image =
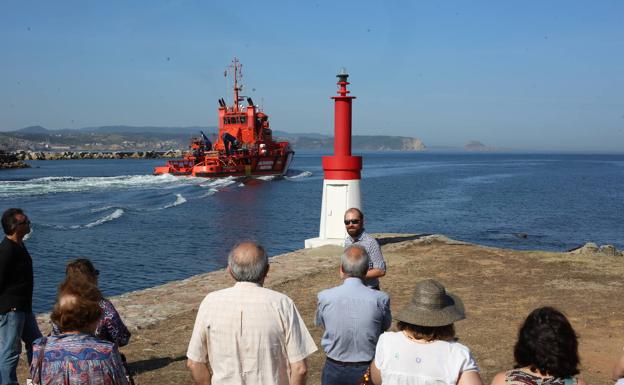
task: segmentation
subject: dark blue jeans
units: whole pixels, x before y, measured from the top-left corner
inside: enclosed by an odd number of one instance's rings
[[[327,360],[326,360],[322,371],[321,384],[324,385],[360,385],[360,380],[366,371],[370,364],[365,364],[354,366],[351,365],[347,366]]]
[[[42,336],[37,324],[34,314],[31,312],[11,311],[5,314],[0,314],[0,385],[18,385],[16,370],[21,350],[21,342],[24,341],[27,353],[28,362],[30,365],[32,358],[32,345],[33,341]]]

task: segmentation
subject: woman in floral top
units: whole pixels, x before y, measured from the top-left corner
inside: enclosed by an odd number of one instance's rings
[[[68,290],[60,293],[51,315],[52,321],[59,327],[61,334],[41,338],[35,341],[33,348],[33,359],[30,370],[33,382],[40,385],[65,384],[70,385],[128,385],[118,348],[114,343],[98,339],[92,335],[103,312],[97,302],[75,294]]]

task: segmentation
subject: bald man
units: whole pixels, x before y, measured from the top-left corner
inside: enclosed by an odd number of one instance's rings
[[[187,364],[196,383],[201,385],[216,384],[259,384],[292,385],[305,384],[307,371],[306,357],[315,352],[317,348],[293,301],[285,295],[263,287],[269,268],[268,257],[262,246],[250,241],[235,246],[229,254],[227,270],[236,283],[233,287],[213,292],[207,295],[200,305],[187,353]]]

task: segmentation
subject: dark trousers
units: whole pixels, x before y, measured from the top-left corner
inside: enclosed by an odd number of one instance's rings
[[[360,380],[370,365],[369,363],[363,363],[359,365],[355,365],[351,364],[347,365],[342,364],[328,360],[326,360],[322,371],[321,382],[322,385],[360,385]]]
[[[27,353],[28,364],[32,361],[32,342],[42,336],[37,324],[35,316],[32,312],[10,311],[5,314],[0,314],[0,385],[19,385],[16,374],[16,370],[22,346],[22,341],[24,341]]]

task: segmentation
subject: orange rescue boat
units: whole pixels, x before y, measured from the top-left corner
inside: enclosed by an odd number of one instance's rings
[[[243,87],[238,82],[242,76],[241,65],[235,57],[227,72],[232,72],[234,81],[234,97],[232,106],[228,106],[223,99],[219,99],[218,115],[219,119],[219,132],[214,146],[202,131],[200,138],[191,138],[190,151],[184,155],[183,159],[168,160],[165,166],[155,167],[154,174],[190,175],[197,177],[206,177],[215,178],[233,176],[280,176],[286,173],[294,155],[288,141],[273,141],[272,132],[269,126],[268,116],[257,108],[250,97],[238,96]],[[246,101],[247,105],[241,105]]]

